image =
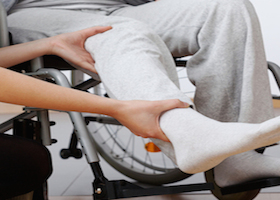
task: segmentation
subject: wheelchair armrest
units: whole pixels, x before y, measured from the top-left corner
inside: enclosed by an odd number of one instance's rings
[[[268,62],[268,68],[272,73],[274,77],[279,89],[280,89],[280,67],[274,63],[272,62]]]
[[[60,70],[74,70],[76,69],[60,57],[53,55],[46,55],[44,56],[43,57],[43,66],[45,66],[48,68],[52,68]],[[14,71],[20,72],[22,71],[29,72],[33,72],[33,70],[31,66],[31,62],[29,61],[16,65],[9,68],[10,69]]]
[[[9,44],[9,36],[7,22],[7,14],[5,9],[1,1],[0,2],[0,48],[3,47],[8,46]]]
[[[186,67],[187,61],[188,60],[183,60],[179,57],[173,57],[176,67]]]

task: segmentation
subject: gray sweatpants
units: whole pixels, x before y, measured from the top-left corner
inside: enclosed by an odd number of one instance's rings
[[[171,54],[176,57],[192,55],[187,65],[188,76],[192,83],[196,85],[195,102],[197,111],[211,118],[222,121],[261,122],[273,116],[272,102],[267,72],[267,67],[263,43],[258,20],[253,7],[248,0],[159,0],[159,1],[136,6],[131,6],[116,10],[108,15],[105,11],[89,10],[75,11],[38,8],[32,9],[26,9],[9,15],[9,26],[23,28],[42,33],[46,36],[51,36],[62,33],[99,25],[113,25],[113,30],[89,38],[86,42],[86,47],[95,59],[97,70],[109,93],[116,98],[125,100],[132,99],[147,99],[152,100],[178,98],[183,101],[190,102],[189,98],[179,90],[176,71]],[[31,35],[27,37],[14,38],[21,42],[32,39]]]

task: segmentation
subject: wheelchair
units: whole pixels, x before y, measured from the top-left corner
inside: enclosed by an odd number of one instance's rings
[[[187,185],[169,186],[162,186],[160,185],[176,182],[191,176],[180,171],[168,158],[155,148],[148,148],[154,145],[147,139],[137,137],[131,133],[116,120],[109,117],[97,115],[86,115],[81,113],[71,112],[67,112],[70,117],[73,124],[73,131],[68,149],[61,149],[61,158],[74,157],[79,159],[82,155],[82,151],[77,148],[77,143],[80,143],[84,154],[91,168],[94,175],[93,188],[93,199],[114,199],[179,193],[208,190],[214,190],[213,183],[203,183]],[[101,83],[98,77],[91,78],[85,81],[80,82],[83,78],[81,72],[59,57],[53,56],[44,56],[23,64],[10,68],[13,70],[24,71],[25,74],[43,80],[53,82],[59,85],[90,92],[107,97],[107,93],[102,91]],[[52,145],[56,141],[51,138],[50,127],[53,123],[49,121],[48,110],[25,107],[23,113],[0,124],[0,133],[4,133],[13,128],[15,129],[14,122],[18,120],[26,119],[28,120],[36,117],[40,124],[40,135],[43,145]],[[98,153],[113,167],[125,175],[139,182],[154,185],[152,188],[144,188],[124,180],[109,181],[105,176],[99,164],[99,157]],[[0,28],[0,47],[9,45],[9,37],[6,19],[6,13],[0,1],[0,15],[1,19]],[[263,185],[255,185],[251,188],[237,187],[230,189],[223,194],[230,194],[230,199],[236,199],[235,193],[241,193],[250,190],[256,190],[256,195],[259,191],[259,188],[280,184],[280,178],[273,181],[269,180]],[[276,64],[268,62],[269,68],[273,73],[280,88],[280,69]],[[72,83],[70,84],[68,80],[62,72],[62,70],[73,70],[72,75]],[[177,66],[183,68],[186,64],[185,60],[175,59]]]

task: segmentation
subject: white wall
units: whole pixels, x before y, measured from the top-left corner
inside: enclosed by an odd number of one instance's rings
[[[279,21],[280,17],[280,1],[278,0],[251,0],[252,4],[254,5],[260,21],[263,34],[264,43],[267,57],[267,60],[275,63],[280,66],[280,25]],[[277,94],[279,93],[279,90],[274,81],[271,81],[272,89],[272,93]],[[271,80],[273,80],[272,77]]]
[[[280,26],[279,22],[280,16],[280,1],[278,0],[251,0],[252,3],[255,7],[257,14],[258,14],[261,25],[263,34],[265,47],[267,55],[267,59],[276,63],[280,65]]]

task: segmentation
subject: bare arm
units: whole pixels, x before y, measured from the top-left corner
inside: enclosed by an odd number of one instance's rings
[[[94,61],[89,53],[85,50],[84,45],[85,40],[89,37],[109,30],[113,27],[107,26],[105,27],[93,27],[86,29],[70,33],[67,33],[48,38],[43,39],[25,43],[6,47],[0,49],[0,66],[7,68],[12,66],[32,59],[40,56],[47,55],[56,55],[61,57],[77,65],[96,73],[94,66]]]
[[[1,87],[0,92],[0,101],[3,102],[34,107],[58,110],[83,112],[104,114],[115,118],[132,131],[133,133],[142,137],[149,137],[161,139],[167,141],[168,140],[161,130],[158,123],[160,114],[168,109],[187,107],[188,105],[176,99],[161,101],[122,101],[101,97],[77,90],[66,88],[29,77],[7,69],[0,68],[0,83]]]
[[[128,128],[135,134],[144,137],[158,138],[168,142],[168,139],[159,127],[159,118],[162,112],[176,108],[188,107],[188,105],[178,100],[152,101],[120,101],[112,99],[100,97],[92,94],[72,89],[66,88],[29,77],[0,67],[0,101],[3,102],[34,107],[58,110],[82,112],[95,113],[104,114],[115,118]],[[52,54],[60,56],[78,65],[90,68],[94,71],[94,62],[89,54],[83,47],[85,39],[95,34],[103,32],[110,29],[112,27],[98,27],[83,30],[77,32],[64,34],[49,38],[23,44],[2,48],[0,50],[0,66],[8,67],[45,54]]]

